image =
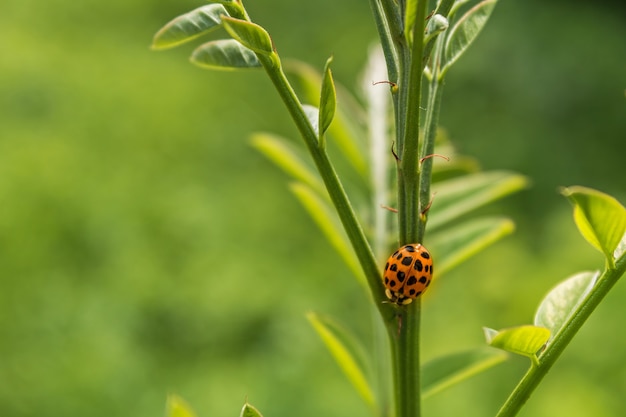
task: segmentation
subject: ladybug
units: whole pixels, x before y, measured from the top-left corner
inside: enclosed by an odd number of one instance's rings
[[[401,305],[408,305],[416,298],[423,294],[431,283],[433,271],[433,262],[430,254],[426,248],[420,244],[409,244],[400,248],[391,255],[386,263],[383,275],[383,282],[386,289],[385,294],[392,302]]]

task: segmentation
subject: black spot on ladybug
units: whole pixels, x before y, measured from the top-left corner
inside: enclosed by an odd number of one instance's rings
[[[420,296],[422,293],[422,291],[421,291],[417,292],[418,293],[414,296],[416,297]]]
[[[413,258],[408,256],[403,259],[402,259],[401,263],[406,266],[410,265],[412,262]]]
[[[393,288],[394,287],[395,287],[397,283],[396,282],[395,280],[390,280],[389,284],[388,285]]]
[[[406,283],[406,285],[411,286],[416,284],[417,282],[417,278],[414,276],[410,276]]]
[[[415,252],[415,248],[414,247],[410,245],[407,245],[402,248],[408,252]]]
[[[430,273],[432,276],[433,272],[433,266],[431,263],[430,268]]]
[[[428,273],[430,268],[430,267],[429,265],[425,265],[424,268],[424,272]]]
[[[421,284],[425,284],[428,280],[427,277],[423,276],[421,277],[420,277],[419,281]]]
[[[414,289],[410,289],[409,294],[411,296],[415,296],[416,292],[416,290]]]
[[[393,271],[397,271],[397,264],[392,264],[389,268],[389,270]]]
[[[387,277],[384,278],[384,283],[387,285],[389,282],[389,278]]]
[[[403,271],[399,271],[398,273],[397,271],[397,277],[400,283],[402,283],[404,281],[405,277],[405,273]]]
[[[429,253],[424,251],[425,252],[421,252],[421,256],[425,259],[430,259],[430,255]]]
[[[385,269],[383,270],[387,271],[389,267],[389,263],[387,262],[385,266]]]
[[[417,259],[415,262],[414,267],[414,269],[418,271],[418,272],[422,272],[423,268],[423,264],[422,264],[421,260]]]
[[[427,287],[430,285],[431,281],[432,280],[428,280],[426,284],[426,288]]]

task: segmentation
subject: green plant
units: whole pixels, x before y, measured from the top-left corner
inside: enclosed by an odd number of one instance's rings
[[[495,0],[484,0],[470,6],[466,0],[442,0],[435,5],[415,0],[371,0],[387,73],[371,71],[367,77],[384,81],[390,88],[368,85],[365,108],[333,79],[330,58],[320,73],[302,63],[282,62],[273,41],[264,28],[252,22],[241,1],[221,0],[191,11],[171,21],[154,36],[153,49],[174,47],[221,27],[231,38],[209,41],[192,52],[191,62],[210,69],[264,68],[304,140],[304,149],[276,135],[261,132],[252,136],[252,144],[294,178],[291,189],[368,292],[380,320],[374,321],[378,356],[368,357],[360,343],[333,320],[311,312],[307,317],[374,415],[405,417],[421,416],[421,399],[504,361],[507,357],[501,350],[530,357],[530,368],[497,415],[514,416],[572,338],[626,268],[624,234],[626,230],[626,210],[613,197],[582,187],[568,187],[562,192],[573,202],[576,222],[584,237],[606,256],[604,272],[586,272],[572,276],[552,290],[539,306],[534,324],[501,330],[484,330],[490,347],[455,353],[421,365],[420,360],[421,298],[405,306],[392,303],[386,298],[380,265],[387,255],[400,245],[426,242],[436,262],[436,279],[515,229],[510,219],[490,216],[466,217],[478,208],[524,188],[528,183],[522,175],[505,171],[481,172],[471,158],[458,155],[438,123],[445,77],[481,31],[495,6]],[[176,400],[169,415],[193,415],[181,401]],[[340,179],[344,175],[357,178],[350,198]],[[385,384],[372,384],[372,378],[387,382],[390,367],[393,390]],[[257,410],[246,404],[241,415],[261,415]],[[372,53],[372,69],[381,60]],[[389,179],[395,171],[395,182]],[[296,82],[301,93],[296,95]]]

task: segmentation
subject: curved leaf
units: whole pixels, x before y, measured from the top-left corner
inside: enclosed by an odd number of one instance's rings
[[[191,57],[191,62],[203,68],[223,70],[231,70],[249,68],[256,68],[261,66],[254,52],[232,39],[212,41],[204,44],[194,50]]]
[[[243,407],[240,414],[240,417],[263,417],[261,413],[253,406],[246,402]]]
[[[454,24],[446,41],[443,57],[442,68],[441,72],[442,76],[449,69],[468,48],[478,35],[486,23],[496,3],[496,0],[484,0],[469,10]]]
[[[551,333],[551,339],[560,331],[563,326],[569,319],[587,295],[593,288],[599,275],[599,272],[582,272],[572,276],[560,283],[550,291],[542,301],[536,313],[534,321],[535,325],[547,328]]]
[[[319,131],[320,143],[323,143],[322,138],[332,121],[336,110],[336,91],[330,67],[332,61],[332,57],[327,60],[324,70],[324,73],[322,81],[319,114]]]
[[[497,241],[513,232],[515,228],[514,224],[511,220],[503,218],[484,218],[468,221],[453,228],[444,230],[436,233],[429,238],[428,245],[433,255],[437,257],[437,264],[436,279],[438,279],[445,273]]]
[[[260,54],[268,55],[273,52],[273,47],[271,39],[268,33],[260,26],[254,23],[245,20],[232,18],[233,17],[224,17],[222,20],[224,27],[231,36],[249,49]]]
[[[221,25],[221,20],[222,16],[228,16],[227,10],[220,4],[210,4],[201,7],[177,17],[168,23],[155,34],[152,43],[151,48],[155,50],[171,48],[192,40],[197,38],[217,28]]]
[[[174,394],[168,395],[166,410],[166,417],[196,417],[196,415],[187,403],[180,397]]]
[[[428,227],[432,230],[473,210],[479,207],[525,188],[528,183],[527,178],[519,174],[503,171],[477,173],[451,179],[433,184],[435,194],[432,206],[429,212]]]
[[[520,326],[504,329],[497,331],[492,329],[484,328],[485,336],[489,345],[513,353],[528,357],[536,364],[537,362],[537,353],[543,348],[550,338],[550,331],[546,328],[529,325]]]
[[[562,189],[562,194],[568,198],[574,205],[574,216],[575,222],[580,232],[589,243],[604,254],[609,264],[614,266],[614,253],[626,231],[626,209],[614,198],[604,193],[585,187],[575,186]]]
[[[343,229],[335,211],[331,209],[327,201],[324,200],[307,185],[300,183],[293,183],[290,188],[321,230],[361,284],[367,287],[366,281],[359,263],[348,239]]]
[[[505,361],[508,356],[504,352],[492,349],[484,348],[451,354],[426,362],[422,368],[422,383],[423,397],[426,398],[436,394],[469,378],[485,371]]]
[[[362,349],[358,348],[355,340],[343,329],[335,323],[326,318],[322,318],[314,313],[308,313],[307,318],[318,334],[344,373],[367,404],[371,407],[375,407],[375,401],[373,392],[357,359],[361,355]]]

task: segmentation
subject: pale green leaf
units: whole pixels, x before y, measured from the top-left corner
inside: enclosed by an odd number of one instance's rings
[[[367,148],[364,139],[367,135],[365,128],[365,118],[364,111],[356,99],[345,89],[335,83],[337,98],[337,107],[333,122],[327,132],[338,146],[343,155],[363,179],[369,180],[369,174],[366,153]],[[314,104],[319,105],[322,76],[316,69],[304,63],[297,61],[286,61],[285,69],[298,85],[302,91],[303,101]]]
[[[322,81],[320,101],[319,112],[319,136],[321,142],[323,136],[330,125],[334,117],[336,109],[336,91],[330,67],[332,61],[332,57],[327,60],[324,70],[324,73]]]
[[[584,299],[590,292],[593,288],[599,275],[599,272],[582,272],[568,278],[560,283],[550,291],[542,301],[536,313],[534,321],[535,325],[544,327],[550,330],[552,338],[563,328],[564,324],[568,321]]]
[[[445,46],[441,72],[444,74],[458,59],[467,49],[476,38],[486,23],[494,8],[497,0],[484,0],[466,12],[453,26],[447,38]]]
[[[452,354],[440,357],[425,363],[422,367],[422,382],[423,398],[427,398],[461,382],[487,370],[503,362],[508,358],[505,352],[487,348],[481,348]]]
[[[362,350],[353,338],[342,328],[327,318],[323,318],[314,313],[308,313],[307,317],[309,321],[319,335],[333,357],[349,380],[365,402],[371,407],[375,407],[375,401],[373,392],[363,370],[363,366],[359,364],[358,357],[363,357]]]
[[[497,241],[513,232],[515,228],[514,224],[511,220],[503,218],[483,218],[468,221],[451,228],[436,232],[428,239],[428,246],[432,254],[437,260],[436,279],[439,279],[442,275]]]
[[[254,23],[244,20],[227,17],[223,17],[222,23],[227,32],[235,39],[249,49],[257,53],[268,55],[273,52],[273,45],[269,34],[260,26]]]
[[[228,39],[224,40],[218,40],[205,43],[194,50],[191,57],[191,62],[201,67],[210,69],[225,70],[230,70],[250,68],[256,68],[261,66],[254,52],[242,45],[234,39]]]
[[[168,396],[166,408],[166,417],[196,417],[196,415],[189,405],[180,397],[174,394]]]
[[[333,247],[339,254],[349,268],[362,285],[367,286],[362,270],[350,243],[348,238],[344,232],[336,213],[329,205],[328,200],[320,197],[320,195],[308,186],[302,183],[292,183],[290,188],[321,230]]]
[[[472,174],[443,181],[433,184],[434,197],[432,205],[429,211],[428,226],[431,231],[482,206],[518,191],[526,187],[528,183],[526,177],[518,174],[504,171],[494,171]]]
[[[562,189],[562,194],[568,198],[574,205],[574,219],[579,230],[585,239],[593,246],[604,254],[609,264],[614,266],[614,253],[626,231],[626,209],[614,198],[604,193],[585,187],[575,186]]]
[[[227,10],[220,4],[210,4],[201,7],[177,17],[168,23],[155,34],[151,47],[153,49],[165,49],[174,47],[197,38],[217,28],[221,25],[221,20],[222,16],[228,16]]]
[[[250,404],[246,403],[243,407],[240,414],[240,417],[263,417],[261,413],[253,406]]]
[[[537,354],[546,344],[550,337],[550,332],[548,329],[531,325],[525,325],[504,329],[497,331],[490,329],[485,329],[485,336],[489,345],[513,353],[528,357],[535,363],[537,363]]]
[[[299,152],[299,149],[291,145],[288,140],[277,135],[265,133],[257,133],[251,136],[251,144],[289,175],[295,179],[302,182],[315,190],[317,194],[326,196],[327,193],[323,184],[316,173],[309,164],[305,162],[305,156],[303,152]]]

